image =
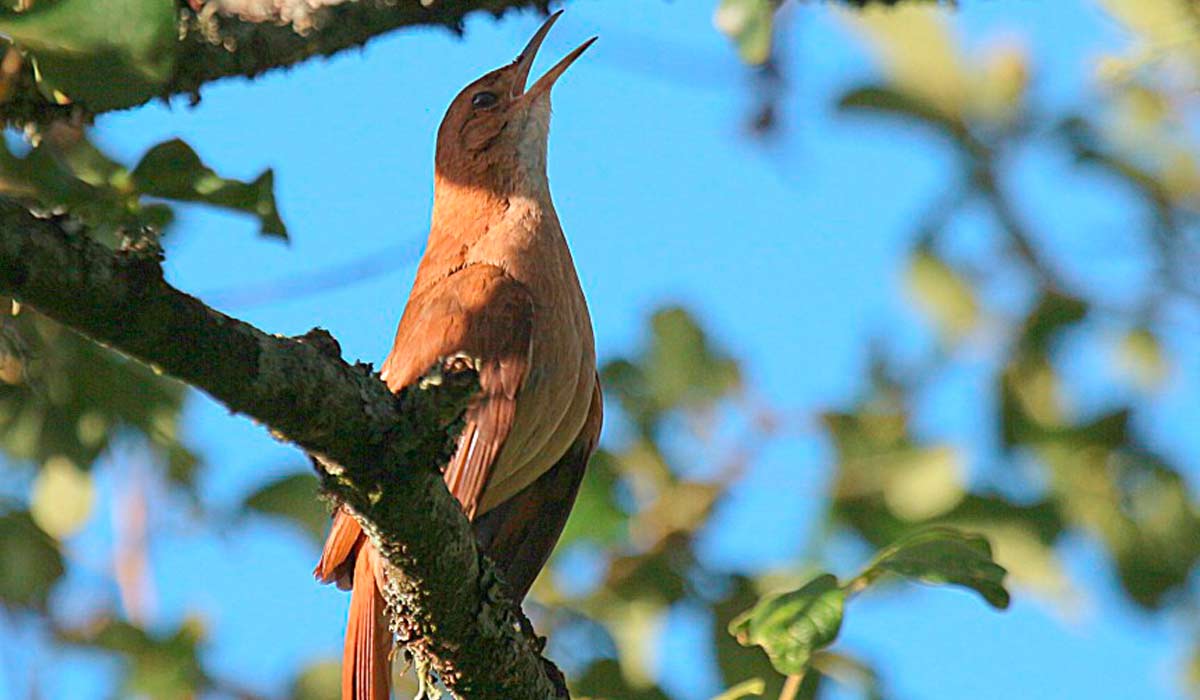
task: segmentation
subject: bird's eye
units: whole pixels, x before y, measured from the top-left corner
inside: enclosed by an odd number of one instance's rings
[[[488,91],[483,91],[475,94],[472,98],[471,102],[474,107],[486,109],[496,105],[499,100],[496,94]]]

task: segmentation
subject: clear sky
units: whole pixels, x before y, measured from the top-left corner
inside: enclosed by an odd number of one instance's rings
[[[949,175],[949,158],[918,133],[832,114],[831,97],[873,73],[872,63],[833,12],[819,6],[794,7],[786,60],[787,87],[780,136],[763,144],[747,137],[742,126],[753,99],[745,71],[711,22],[712,2],[609,0],[571,3],[541,52],[543,68],[594,33],[601,39],[555,88],[549,171],[557,207],[591,305],[602,358],[635,350],[648,311],[669,300],[686,304],[745,366],[754,390],[782,409],[807,414],[848,401],[858,388],[868,338],[882,331],[920,342],[897,279],[912,234],[910,224]],[[131,163],[154,142],[182,136],[221,174],[249,178],[272,166],[291,245],[260,239],[249,219],[186,207],[169,251],[170,280],[273,333],[297,334],[317,324],[333,331],[348,357],[379,362],[389,349],[429,221],[434,132],[448,102],[469,80],[512,59],[540,20],[532,15],[469,21],[465,42],[441,30],[410,30],[373,41],[368,47],[249,82],[232,79],[206,89],[197,109],[180,101],[100,118],[100,142]],[[995,614],[966,592],[911,588],[864,597],[852,605],[840,644],[876,662],[897,698],[1172,698],[1187,630],[1126,608],[1097,546],[1074,540],[1066,547],[1067,565],[1086,598],[1073,616],[1020,591],[1008,612]],[[158,512],[153,557],[157,618],[165,625],[193,611],[206,617],[212,666],[262,692],[281,693],[288,673],[305,661],[339,652],[347,596],[310,578],[317,551],[301,535],[255,519],[216,533],[200,529],[176,512]],[[782,440],[766,453],[724,517],[754,524],[752,539],[712,537],[703,553],[719,566],[783,565],[795,559],[819,508],[831,452],[811,430]],[[1091,4],[1080,0],[964,2],[955,24],[969,47],[996,35],[1019,38],[1035,58],[1037,96],[1056,107],[1083,101],[1091,59],[1120,35]],[[217,510],[232,510],[248,490],[281,473],[306,468],[298,452],[272,442],[262,429],[197,395],[188,406],[187,432],[204,453],[203,500]],[[1050,220],[1067,222],[1055,244],[1067,250],[1113,212],[1111,193],[1050,187],[1057,163],[1043,166],[1034,152],[1018,186],[1022,202]],[[252,304],[226,293],[257,283],[304,276],[375,253],[387,254],[384,274],[315,295]],[[681,699],[701,699],[719,689],[689,661],[698,644],[687,615],[678,615],[658,664]],[[70,653],[51,697],[101,698],[110,668]],[[967,441],[988,428],[990,416],[951,408],[921,418],[924,433]],[[1195,401],[1171,393],[1154,408],[1168,423],[1156,435],[1199,415]],[[104,526],[75,544],[75,554],[99,570]],[[1172,448],[1197,473],[1197,438],[1171,436]],[[82,573],[63,591],[95,591],[95,582]],[[948,379],[967,392],[980,377],[966,375]],[[1195,388],[1195,366],[1183,372],[1184,385]]]

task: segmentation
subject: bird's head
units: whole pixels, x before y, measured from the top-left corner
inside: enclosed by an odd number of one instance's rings
[[[550,89],[567,68],[595,41],[595,36],[569,53],[527,89],[526,83],[537,52],[550,28],[561,14],[561,9],[547,19],[512,63],[488,73],[463,89],[452,102],[439,128],[435,161],[437,178],[470,187],[482,187],[501,194],[546,187],[545,165],[550,112]]]

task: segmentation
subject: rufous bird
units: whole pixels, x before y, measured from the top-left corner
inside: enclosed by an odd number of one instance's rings
[[[432,222],[426,249],[381,378],[394,393],[413,383],[444,358],[463,354],[475,360],[481,390],[465,413],[465,427],[444,473],[445,482],[471,522],[480,549],[495,562],[514,602],[523,600],[562,531],[601,429],[602,411],[591,320],[574,264],[551,199],[546,169],[551,87],[595,38],[573,50],[526,90],[526,81],[538,50],[559,12],[541,26],[515,61],[472,82],[452,101],[437,134]],[[393,639],[385,618],[381,558],[349,512],[338,510],[315,573],[321,581],[352,588],[343,658],[342,700],[387,700]]]

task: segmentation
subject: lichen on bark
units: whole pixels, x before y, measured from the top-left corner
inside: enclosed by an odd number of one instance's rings
[[[272,335],[210,308],[165,282],[157,256],[109,250],[75,226],[65,227],[60,220],[35,217],[19,205],[0,197],[0,295],[9,296],[80,333],[195,386],[230,408],[263,424],[272,434],[314,455],[325,490],[336,500],[350,506],[387,562],[390,582],[385,589],[395,628],[407,634],[408,649],[460,698],[537,699],[565,696],[557,669],[541,657],[538,643],[520,630],[520,611],[499,592],[492,564],[479,554],[465,516],[444,485],[438,468],[448,457],[461,427],[461,414],[478,386],[473,372],[431,370],[439,376],[394,396],[368,365],[344,363],[331,336],[314,331],[298,339]]]

